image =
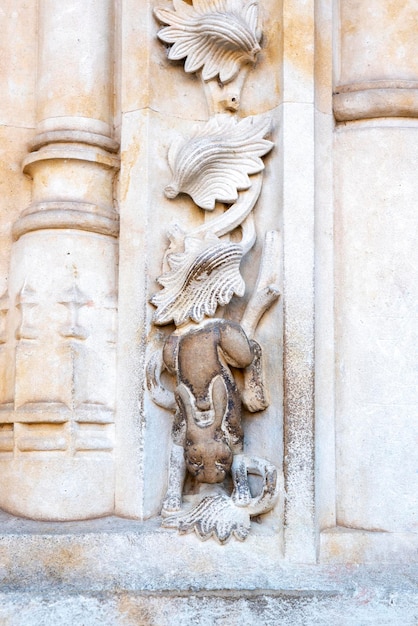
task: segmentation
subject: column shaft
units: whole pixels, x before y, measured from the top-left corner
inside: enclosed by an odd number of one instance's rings
[[[41,0],[39,7],[39,54],[37,112],[37,132],[22,168],[33,181],[32,202],[13,226],[15,243],[12,249],[4,339],[7,343],[14,398],[5,398],[1,418],[8,444],[1,455],[3,481],[0,490],[0,507],[15,514],[39,519],[58,520],[80,519],[112,513],[114,506],[114,442],[115,364],[117,281],[116,277],[118,221],[113,205],[113,177],[118,167],[117,142],[112,138],[113,58],[113,0],[76,0],[70,3]]]

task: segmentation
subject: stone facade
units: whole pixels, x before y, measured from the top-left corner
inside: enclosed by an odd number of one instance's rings
[[[0,52],[0,366],[0,624],[27,626],[46,624],[250,624],[411,625],[418,622],[417,567],[417,284],[415,199],[417,195],[418,72],[416,48],[417,1],[256,0],[2,0]]]

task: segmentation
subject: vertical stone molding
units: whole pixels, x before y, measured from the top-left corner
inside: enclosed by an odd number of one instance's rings
[[[113,115],[113,57],[114,3],[110,0],[76,0],[66,5],[50,0],[41,0],[39,4],[39,43],[37,109],[37,131],[23,164],[23,170],[32,180],[32,201],[14,224],[8,291],[0,300],[0,362],[3,366],[2,353],[6,354],[7,372],[1,390],[0,424],[2,429],[0,507],[12,513],[37,519],[56,520],[84,519],[112,513],[114,508],[114,457],[115,351],[115,310],[118,222],[113,200],[113,179],[118,167],[118,144],[112,137]]]
[[[314,261],[314,112],[314,1],[303,2],[284,2],[283,7],[283,170],[283,229],[284,251],[283,293],[284,315],[283,359],[284,363],[284,453],[285,485],[287,497],[285,512],[285,552],[288,560],[299,562],[314,562],[316,558],[314,492]]]
[[[418,117],[418,65],[416,49],[416,27],[418,19],[418,8],[415,0],[407,0],[401,3],[372,0],[366,3],[346,2],[340,1],[336,2],[336,19],[338,23],[335,62],[334,113],[338,122],[360,119],[388,117]]]

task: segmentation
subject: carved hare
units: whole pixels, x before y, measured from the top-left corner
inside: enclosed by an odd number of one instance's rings
[[[173,434],[175,443],[184,447],[184,453],[187,470],[200,482],[211,483],[222,482],[231,468],[233,455],[242,451],[243,435],[241,424],[241,398],[228,365],[238,368],[244,368],[251,364],[253,357],[251,345],[245,333],[239,324],[227,320],[215,319],[203,325],[196,326],[182,334],[175,332],[168,338],[164,347],[163,358],[167,369],[177,377],[176,398],[178,408],[176,415]]]

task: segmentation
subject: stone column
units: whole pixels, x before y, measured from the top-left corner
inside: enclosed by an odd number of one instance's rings
[[[415,531],[417,520],[415,504],[418,487],[416,465],[417,410],[416,389],[416,324],[418,284],[416,257],[416,165],[418,157],[418,62],[416,52],[417,3],[412,0],[399,3],[374,0],[366,3],[341,2],[340,13],[339,54],[335,56],[334,112],[339,124],[335,139],[336,186],[335,211],[336,257],[336,431],[337,525],[368,532],[368,542],[381,531],[385,546],[392,538]]]
[[[337,121],[351,121],[384,117],[418,117],[418,61],[416,51],[416,26],[418,18],[418,9],[415,0],[406,0],[401,4],[392,0],[385,2],[373,0],[366,3],[338,2],[336,17],[339,28],[336,44],[334,63],[335,80],[334,91],[334,113]]]
[[[118,220],[113,205],[113,178],[118,165],[118,144],[112,137],[113,107],[113,41],[114,21],[112,0],[74,0],[70,3],[41,0],[39,4],[39,41],[37,115],[37,132],[23,165],[24,172],[33,179],[32,201],[14,225],[8,292],[0,302],[0,314],[5,321],[1,339],[7,346],[6,392],[1,399],[0,458],[2,479],[0,487],[0,507],[14,514],[38,519],[65,520],[88,518],[111,513],[114,507],[113,415],[115,398],[115,342],[117,283],[116,279]]]

